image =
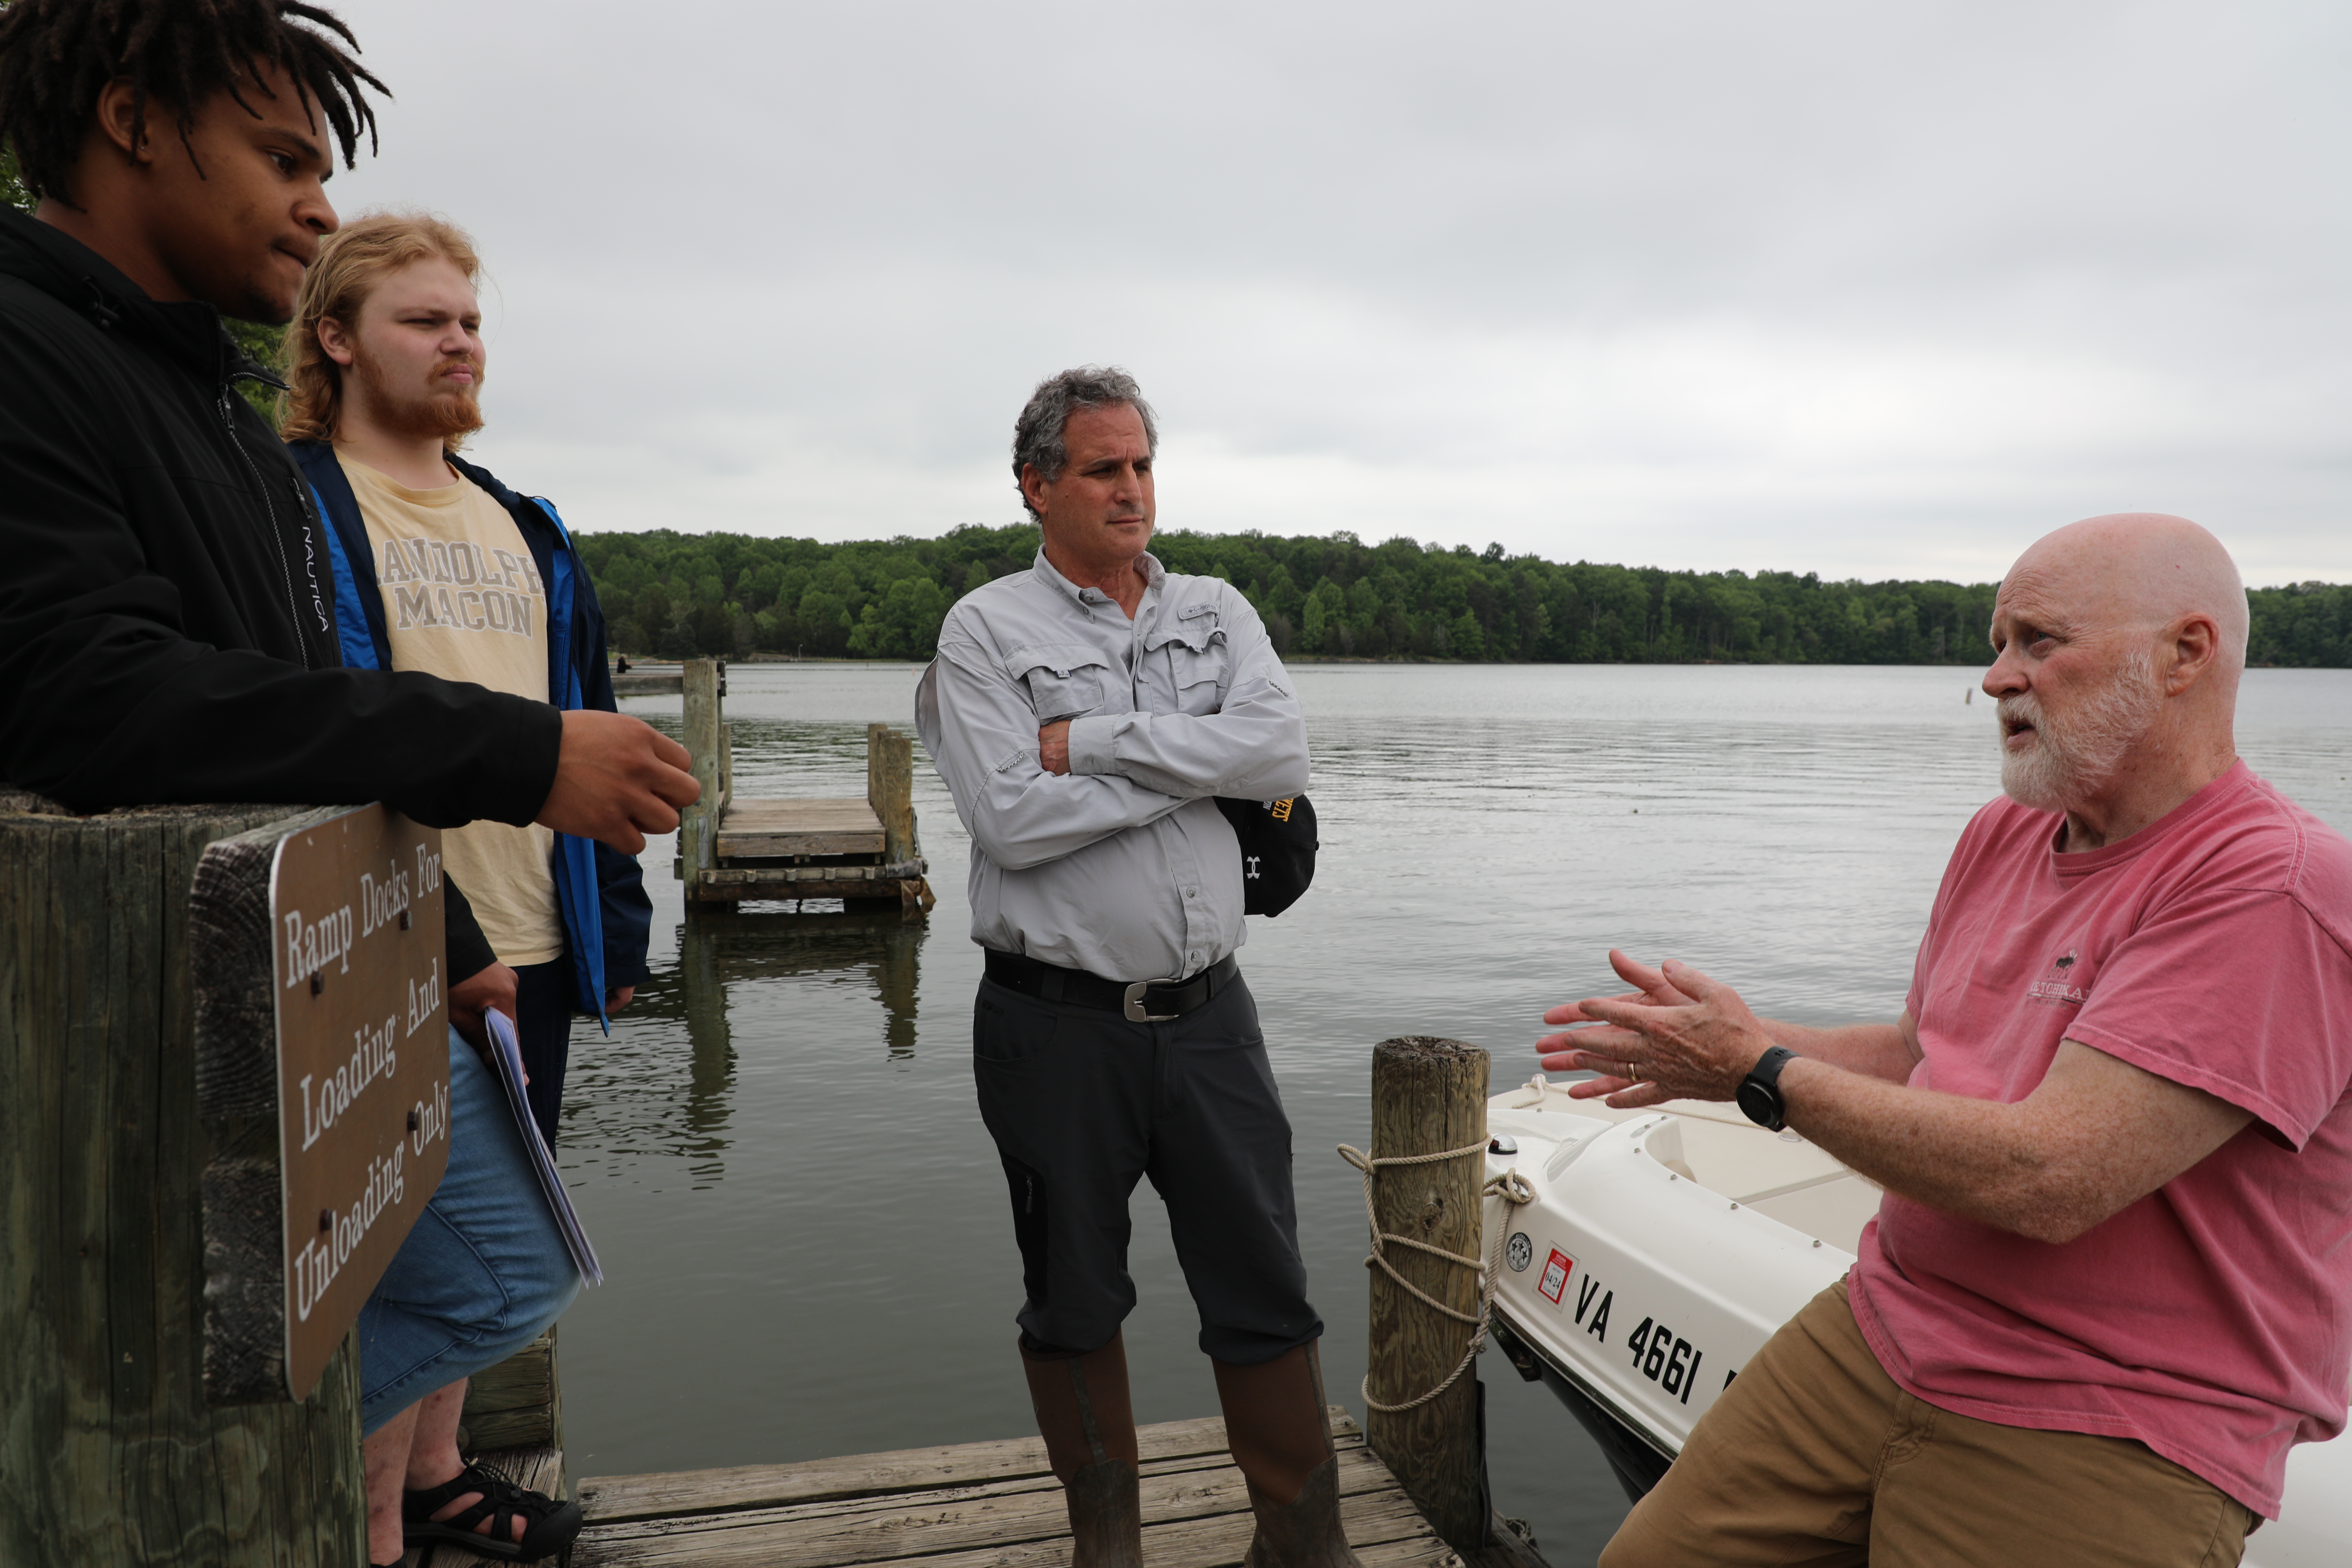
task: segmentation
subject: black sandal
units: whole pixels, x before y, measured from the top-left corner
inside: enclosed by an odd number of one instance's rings
[[[561,1502],[523,1487],[478,1459],[469,1463],[457,1479],[436,1488],[404,1490],[402,1507],[404,1542],[409,1547],[456,1544],[483,1555],[520,1562],[534,1561],[562,1552],[580,1532],[585,1521],[577,1500]],[[480,1493],[477,1501],[446,1520],[436,1521],[430,1516],[467,1493]],[[527,1526],[520,1541],[513,1538],[511,1523],[520,1519]],[[476,1529],[487,1518],[490,1523],[487,1532]]]

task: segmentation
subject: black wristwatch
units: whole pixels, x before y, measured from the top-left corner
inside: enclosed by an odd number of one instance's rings
[[[1750,1120],[1775,1132],[1786,1128],[1786,1106],[1777,1084],[1786,1063],[1797,1057],[1793,1051],[1776,1046],[1768,1050],[1737,1088],[1735,1099],[1739,1108]]]

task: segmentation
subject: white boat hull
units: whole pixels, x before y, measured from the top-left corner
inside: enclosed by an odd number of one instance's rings
[[[1540,1079],[1489,1100],[1490,1177],[1516,1169],[1536,1194],[1526,1206],[1486,1199],[1486,1247],[1505,1250],[1496,1297],[1496,1341],[1526,1378],[1544,1381],[1593,1436],[1630,1498],[1639,1499],[1664,1471],[1695,1424],[1774,1331],[1853,1264],[1862,1229],[1877,1210],[1878,1189],[1809,1142],[1754,1126],[1731,1106],[1685,1101],[1631,1113],[1577,1100]],[[2251,1537],[2244,1563],[2253,1568],[2352,1563],[2352,1445],[2341,1440],[2298,1448],[2291,1458],[2283,1518]]]

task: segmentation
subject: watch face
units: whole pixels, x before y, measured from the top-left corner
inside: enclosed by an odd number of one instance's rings
[[[1782,1109],[1778,1096],[1762,1085],[1744,1080],[1737,1089],[1736,1097],[1738,1107],[1750,1120],[1765,1127],[1777,1129],[1780,1122]]]

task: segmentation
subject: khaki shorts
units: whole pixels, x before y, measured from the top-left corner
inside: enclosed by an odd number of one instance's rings
[[[1772,1338],[1702,1420],[1660,1484],[1635,1507],[1600,1560],[1601,1568],[1872,1564],[1875,1568],[2021,1568],[2046,1563],[2078,1568],[2232,1568],[2258,1516],[2207,1481],[2134,1440],[2000,1426],[1942,1410],[1906,1393],[1885,1373],[1857,1329],[1843,1280],[1820,1294]]]

